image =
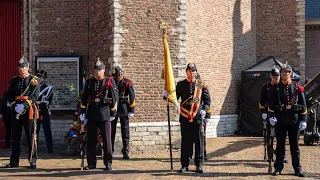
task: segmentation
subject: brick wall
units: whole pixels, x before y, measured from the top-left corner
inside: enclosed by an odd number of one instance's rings
[[[133,81],[137,98],[136,103],[137,104],[133,121],[138,122],[143,122],[166,121],[166,108],[165,103],[162,99],[162,93],[164,85],[164,82],[161,78],[161,70],[163,66],[163,56],[162,33],[159,29],[159,21],[164,21],[168,23],[170,27],[168,31],[168,37],[172,61],[174,66],[181,63],[178,60],[180,42],[178,33],[176,29],[180,27],[180,23],[176,19],[179,15],[179,8],[181,8],[179,1],[139,1],[117,0],[113,2],[119,2],[118,6],[119,12],[119,24],[116,25],[118,30],[117,37],[122,37],[119,46],[120,49],[116,61],[111,62],[121,64],[125,74],[128,77]]]
[[[217,1],[203,0],[205,1],[190,0],[187,4],[187,56],[187,62],[193,62],[197,64],[198,71],[203,79],[209,84],[213,110],[213,114],[233,114],[237,113],[237,101],[241,79],[241,71],[255,63],[256,59],[256,54],[255,39],[256,35],[255,28],[255,1],[242,1],[238,0],[228,1]]]
[[[282,60],[284,62],[288,61],[295,69],[300,71],[302,81],[304,81],[305,70],[304,66],[305,60],[305,45],[304,43],[305,33],[304,29],[305,21],[304,17],[305,13],[305,0],[266,0],[264,1],[258,1],[256,6],[257,10],[256,22],[257,34],[257,59],[261,60],[268,56],[272,55],[278,59]]]
[[[319,74],[320,64],[320,56],[319,52],[320,36],[320,30],[319,26],[309,26],[308,30],[307,28],[306,31],[306,36],[305,40],[306,44],[306,78],[310,78],[314,77],[318,72]],[[314,27],[313,28],[313,29],[310,28]]]
[[[113,24],[113,22],[111,18],[111,14],[109,13],[112,8],[111,1],[103,0],[90,0],[90,60],[85,62],[85,69],[88,74],[93,73],[93,64],[97,59],[98,55],[101,61],[103,61],[106,66],[106,73],[110,75],[108,71],[109,67],[108,62],[108,58],[111,56],[110,45],[113,37],[111,36]]]
[[[31,43],[33,62],[35,56],[44,55],[79,55],[83,57],[84,61],[86,61],[88,54],[88,28],[87,24],[88,20],[88,12],[87,14],[88,5],[87,0],[61,0],[58,2],[54,0],[38,0],[36,1],[32,1],[32,25],[30,31],[32,35],[32,45]]]

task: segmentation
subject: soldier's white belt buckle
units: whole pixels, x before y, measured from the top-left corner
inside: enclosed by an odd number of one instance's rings
[[[95,99],[95,102],[100,102],[100,99]]]

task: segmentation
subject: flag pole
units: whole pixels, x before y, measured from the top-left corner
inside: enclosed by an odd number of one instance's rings
[[[170,72],[171,71],[167,69],[166,63],[170,63],[170,64],[171,66],[170,54],[169,54],[167,45],[164,45],[167,43],[166,38],[166,29],[168,29],[168,24],[164,22],[160,22],[159,28],[162,30],[163,34],[163,39],[165,54],[165,67],[164,78],[166,83],[165,88],[168,92],[168,95],[166,99],[167,101],[167,113],[168,123],[169,139],[170,157],[171,171],[173,171],[173,167],[172,150],[171,133],[170,116],[169,99],[169,92],[170,88],[167,87],[168,76],[168,72]],[[166,61],[168,57],[169,55],[169,58],[170,62],[168,62]]]
[[[167,109],[168,123],[169,139],[170,156],[171,170],[172,172],[173,170],[173,164],[172,153],[172,149],[171,136],[171,132],[170,117],[170,111],[169,104],[169,100],[167,97]]]

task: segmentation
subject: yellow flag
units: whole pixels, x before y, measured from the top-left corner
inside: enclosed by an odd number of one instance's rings
[[[167,90],[168,94],[168,100],[178,107],[178,103],[177,101],[175,85],[172,66],[171,60],[167,38],[166,32],[164,29],[163,33],[163,37],[164,53],[164,72],[165,86],[165,90]]]

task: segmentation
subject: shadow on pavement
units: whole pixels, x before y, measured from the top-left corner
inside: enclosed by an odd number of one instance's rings
[[[232,141],[227,143],[229,144],[225,147],[217,150],[213,152],[208,153],[207,156],[209,159],[213,157],[219,157],[232,153],[241,151],[245,149],[257,146],[261,146],[262,140],[249,138],[241,141]]]
[[[33,170],[26,168],[19,168],[15,169],[10,169],[9,171],[7,168],[5,172],[10,172],[8,171],[15,172],[28,172],[31,174],[16,174],[18,175],[11,174],[5,177],[66,177],[79,176],[86,175],[105,174],[147,174],[160,173],[164,173],[164,174],[172,172],[169,170],[119,170],[105,171],[101,169],[97,169],[86,171],[80,171],[79,168],[67,168],[47,169],[43,169],[39,168],[35,170]],[[53,172],[49,174],[44,174],[43,173],[35,174],[30,172]],[[0,168],[0,172],[4,172],[3,171],[4,168]],[[68,172],[60,172],[62,171],[70,171]]]

